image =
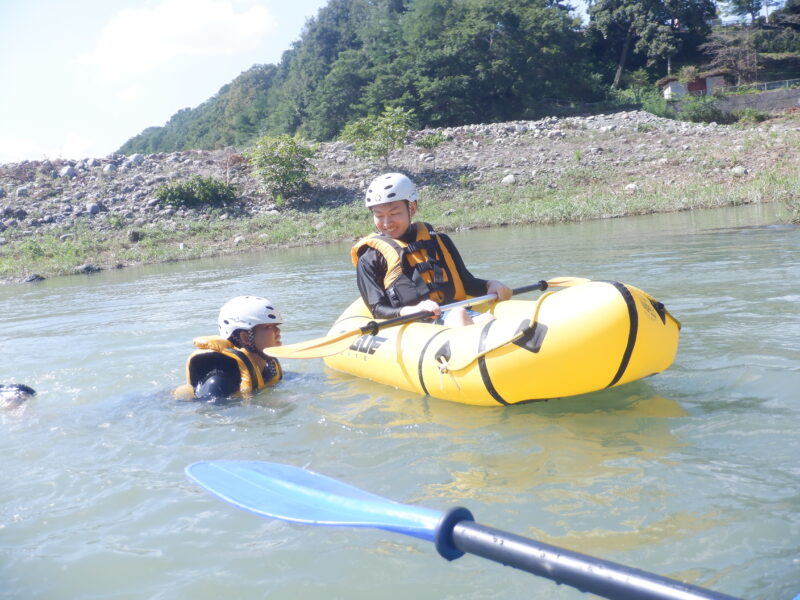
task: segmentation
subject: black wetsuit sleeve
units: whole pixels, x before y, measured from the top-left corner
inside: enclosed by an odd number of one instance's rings
[[[478,278],[472,275],[465,265],[463,260],[453,241],[445,234],[439,233],[440,238],[450,253],[453,258],[454,263],[464,285],[465,291],[468,296],[481,296],[487,294],[487,280]]]
[[[197,385],[195,389],[195,396],[198,398],[224,398],[229,396],[238,391],[240,387],[240,381],[232,376],[231,373],[218,369],[214,369],[207,374]]]
[[[359,258],[357,265],[357,283],[362,299],[375,318],[385,319],[397,317],[400,313],[400,308],[393,307],[383,286],[383,281],[388,267],[382,254],[373,248],[367,248]]]

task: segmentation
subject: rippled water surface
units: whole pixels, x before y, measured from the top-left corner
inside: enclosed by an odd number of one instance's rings
[[[269,295],[285,312],[284,343],[321,336],[357,292],[346,245],[297,249],[48,280],[43,283],[0,287],[0,382],[22,381],[40,394],[18,408],[0,411],[3,486],[0,492],[0,596],[11,598],[318,599],[327,598],[579,598],[575,590],[471,556],[446,563],[429,543],[385,532],[300,526],[262,519],[218,501],[185,480],[184,466],[202,459],[256,459],[307,467],[396,500],[444,510],[454,505],[468,505],[479,522],[744,598],[791,599],[800,591],[800,229],[777,224],[779,207],[768,205],[554,226],[473,231],[453,235],[472,271],[516,286],[561,275],[620,280],[641,287],[665,303],[683,325],[679,354],[670,370],[641,382],[584,396],[508,408],[471,407],[410,394],[331,372],[318,360],[285,362],[286,381],[245,403],[227,406],[175,402],[168,392],[181,382],[192,336],[215,333],[216,310],[228,298],[242,294]]]

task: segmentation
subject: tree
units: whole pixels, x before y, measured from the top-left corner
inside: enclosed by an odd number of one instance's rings
[[[706,33],[709,29],[708,20],[716,14],[716,8],[712,0],[598,0],[589,9],[591,27],[599,31],[607,39],[617,40],[621,48],[612,87],[619,87],[626,64],[631,52],[645,55],[650,63],[658,59],[665,59],[667,63],[667,71],[671,70],[670,58],[678,49],[684,40],[694,35]]]
[[[725,11],[726,14],[739,17],[750,16],[752,23],[756,23],[759,15],[764,5],[761,0],[727,0]]]
[[[800,0],[787,0],[783,8],[773,12],[770,18],[770,21],[776,23],[779,27],[790,28],[796,30],[800,30]]]
[[[392,150],[403,146],[413,117],[413,111],[387,107],[382,115],[365,117],[347,124],[340,135],[341,140],[354,143],[354,154],[374,159],[382,159],[388,167],[388,156]]]
[[[261,183],[264,189],[272,194],[291,195],[300,192],[307,183],[308,176],[312,168],[310,160],[316,153],[316,148],[297,137],[283,134],[275,137],[265,136],[258,139],[254,148],[247,153],[254,167],[253,174]]]
[[[436,126],[531,117],[544,98],[586,96],[589,88],[586,64],[578,22],[565,7],[545,0],[417,0],[410,8],[404,23],[404,36],[410,48],[414,87],[418,96],[420,119],[427,125]]]
[[[747,83],[757,80],[757,53],[754,43],[754,36],[751,29],[738,29],[733,31],[715,32],[710,35],[707,42],[700,47],[711,59],[709,65],[712,69],[727,69],[737,77],[737,84]]]

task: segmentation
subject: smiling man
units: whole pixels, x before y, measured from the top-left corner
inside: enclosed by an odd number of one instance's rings
[[[440,305],[462,300],[468,297],[494,293],[500,301],[510,298],[512,290],[499,281],[479,279],[470,273],[449,236],[435,232],[430,224],[412,221],[417,211],[417,192],[415,184],[406,176],[400,173],[387,173],[376,178],[368,188],[364,203],[371,212],[377,232],[362,239],[351,249],[352,260],[357,269],[357,280],[362,299],[376,318],[391,318],[420,311],[432,311],[439,321],[449,326],[466,325],[472,323],[473,314],[460,307],[442,313]]]

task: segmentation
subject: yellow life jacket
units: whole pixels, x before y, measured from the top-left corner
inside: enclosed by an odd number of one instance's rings
[[[199,349],[192,353],[187,361],[186,370],[187,383],[175,390],[175,395],[184,398],[193,398],[195,388],[202,379],[212,370],[237,368],[240,376],[240,385],[239,394],[249,394],[279,382],[282,378],[282,369],[278,360],[272,357],[266,356],[269,376],[265,381],[262,371],[258,367],[253,353],[244,348],[239,348],[235,346],[228,340],[219,336],[206,336],[193,339],[193,344]]]
[[[408,243],[377,233],[364,237],[355,244],[351,251],[352,262],[355,267],[360,256],[369,246],[382,254],[387,264],[387,271],[382,284],[393,307],[402,307],[429,298],[440,304],[466,299],[465,288],[456,268],[454,259],[439,236],[428,223],[421,222],[413,224],[416,230],[415,242]]]

